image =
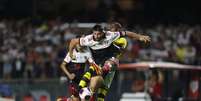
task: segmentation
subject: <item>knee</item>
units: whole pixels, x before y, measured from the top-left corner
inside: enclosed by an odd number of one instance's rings
[[[90,89],[94,92],[103,84],[103,80],[104,81],[102,76],[94,76],[96,77],[92,77],[90,83]]]

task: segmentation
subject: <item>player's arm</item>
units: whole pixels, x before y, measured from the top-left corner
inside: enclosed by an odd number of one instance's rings
[[[60,67],[67,77],[71,80],[73,80],[75,78],[75,74],[74,73],[70,73],[67,68],[68,68],[68,65],[66,69],[67,62],[63,61],[60,66]]]
[[[71,40],[69,47],[69,52],[71,59],[75,59],[73,57],[73,49],[77,48],[76,47],[76,45],[85,46],[90,46],[92,41],[91,39],[93,38],[92,35],[88,35],[88,36],[81,37],[79,38],[75,38]]]
[[[73,73],[71,73],[70,74],[68,65],[72,59],[71,58],[69,55],[69,53],[68,53],[61,64],[60,67],[67,77],[71,80],[73,80],[75,78],[75,74]]]
[[[146,43],[151,41],[151,38],[149,36],[138,34],[134,32],[128,31],[123,31],[122,33],[126,36],[127,36],[132,39],[135,40],[144,41]]]
[[[79,38],[73,38],[75,39],[71,39],[69,46],[69,56],[73,59],[74,59],[73,55],[73,51],[76,47],[76,45],[78,45],[80,41],[79,42]]]

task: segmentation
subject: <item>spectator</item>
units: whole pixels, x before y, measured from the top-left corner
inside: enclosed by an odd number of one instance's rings
[[[153,101],[160,101],[162,97],[162,87],[164,78],[162,73],[163,72],[154,70],[152,73],[148,82],[150,83],[148,83],[149,85],[149,92],[151,96]]]
[[[143,71],[137,71],[135,74],[134,80],[131,86],[131,87],[132,92],[136,92],[134,93],[139,92],[144,92],[145,90],[145,76]]]

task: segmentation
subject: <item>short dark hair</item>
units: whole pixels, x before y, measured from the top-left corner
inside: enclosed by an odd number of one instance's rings
[[[103,32],[103,29],[101,25],[97,24],[91,29],[94,31],[98,31]]]
[[[122,30],[122,25],[118,22],[112,22],[111,24],[110,22],[110,27],[116,29],[114,30],[118,31]]]

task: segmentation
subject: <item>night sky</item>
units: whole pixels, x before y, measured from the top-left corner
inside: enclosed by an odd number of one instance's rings
[[[199,1],[200,0],[140,0],[140,1],[143,5],[143,6],[142,10],[136,11],[132,11],[133,15],[129,15],[133,20],[141,22],[157,22],[155,21],[162,22],[168,22],[172,23],[176,22],[191,23],[199,23],[201,20],[201,7]],[[69,18],[75,18],[80,19],[81,22],[85,12],[82,11],[82,7],[80,5],[80,11],[73,11],[74,7],[69,7],[68,3],[64,4],[61,8],[63,9],[53,9],[57,7],[53,7],[55,6],[54,0],[0,0],[0,16],[7,17],[23,17],[39,15],[40,16],[66,16],[66,14]],[[99,17],[92,20],[88,19],[87,21],[92,21],[97,20],[104,21],[108,17],[103,18]],[[100,10],[95,11],[99,14],[102,14],[102,16],[106,16],[108,15],[104,13],[100,13]],[[94,18],[92,14],[88,13],[87,17],[92,18]],[[39,2],[39,1],[48,2],[50,2],[49,5],[44,3]],[[43,5],[53,6],[49,9],[46,9],[47,7]],[[75,1],[79,2],[79,0]],[[66,1],[70,2],[69,0]]]

